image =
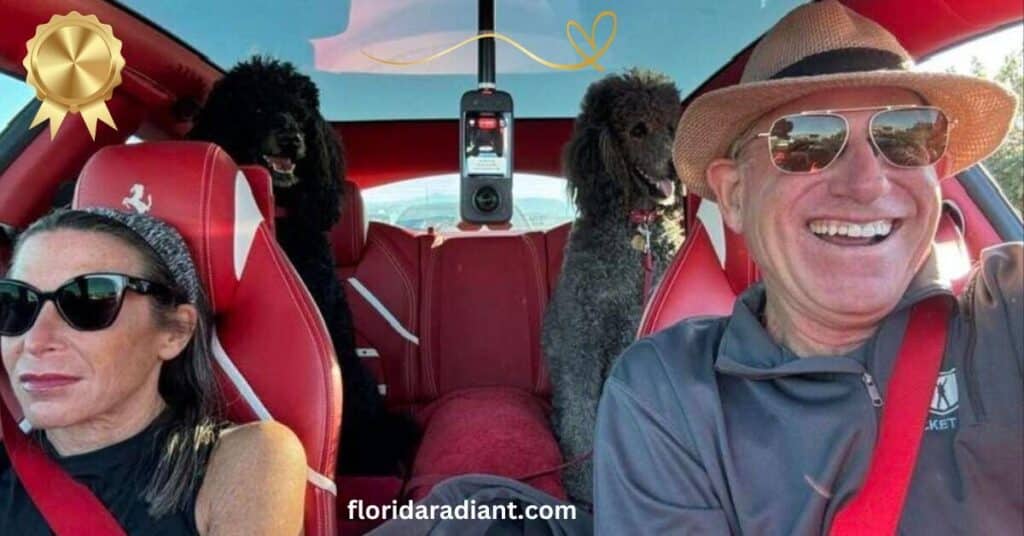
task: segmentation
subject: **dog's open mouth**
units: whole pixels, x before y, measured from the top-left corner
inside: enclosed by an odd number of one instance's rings
[[[283,174],[293,174],[295,167],[295,165],[291,158],[285,156],[269,155],[264,154],[263,156],[264,160],[275,172]]]
[[[643,180],[652,198],[658,201],[659,204],[670,204],[674,202],[676,184],[674,180],[670,178],[661,178],[655,177],[646,172],[638,166],[633,167]]]
[[[293,174],[296,166],[293,160],[289,157],[281,155],[272,155],[264,154],[263,157],[265,163],[271,168],[274,185],[280,188],[286,188],[294,185],[298,182],[298,178]]]

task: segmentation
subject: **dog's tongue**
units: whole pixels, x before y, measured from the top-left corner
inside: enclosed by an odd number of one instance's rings
[[[287,173],[292,171],[294,169],[294,165],[291,159],[287,157],[266,155],[265,157],[268,162],[273,167],[275,171]]]
[[[663,179],[656,181],[655,185],[659,192],[666,198],[672,198],[674,194],[675,186],[674,182],[670,179]]]

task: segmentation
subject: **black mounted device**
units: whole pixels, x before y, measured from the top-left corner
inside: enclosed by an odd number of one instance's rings
[[[509,93],[495,89],[494,39],[490,37],[478,40],[478,89],[463,93],[460,103],[460,215],[463,221],[475,224],[505,224],[511,219],[513,211],[512,187],[513,173],[513,101]],[[479,29],[481,33],[494,32],[494,0],[479,0]]]

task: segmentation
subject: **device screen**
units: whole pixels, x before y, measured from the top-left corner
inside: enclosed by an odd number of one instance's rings
[[[506,112],[466,111],[465,116],[465,145],[464,149],[465,171],[466,175],[481,175],[511,177],[510,160],[506,150],[509,146],[509,127],[511,120],[511,114]]]

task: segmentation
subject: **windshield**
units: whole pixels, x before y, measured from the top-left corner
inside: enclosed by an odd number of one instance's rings
[[[323,114],[332,121],[457,118],[460,93],[477,87],[475,41],[431,61],[421,61],[477,34],[477,2],[473,0],[312,0],[295,4],[273,0],[255,0],[244,4],[203,0],[131,0],[123,3],[195,48],[223,69],[253,54],[267,54],[293,62],[320,86]],[[673,78],[685,96],[800,2],[792,0],[721,0],[714,2],[668,2],[661,0],[499,0],[495,2],[495,29],[554,67],[539,64],[509,42],[496,42],[497,86],[513,95],[517,117],[574,117],[587,85],[606,74],[635,66],[660,70]],[[573,71],[561,67],[586,61],[591,56],[603,71],[590,67]],[[581,57],[565,34],[570,20],[578,23],[571,31]],[[390,65],[389,61],[404,61],[410,65]]]

